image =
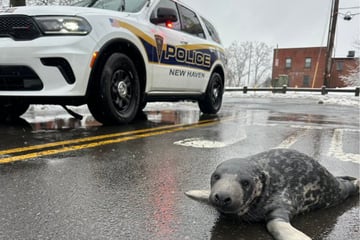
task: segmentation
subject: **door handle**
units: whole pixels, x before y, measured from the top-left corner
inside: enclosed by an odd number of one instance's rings
[[[179,42],[183,45],[188,45],[188,42],[186,41],[181,41]]]

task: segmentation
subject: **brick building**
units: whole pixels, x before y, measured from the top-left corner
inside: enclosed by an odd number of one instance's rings
[[[345,83],[341,80],[340,76],[344,76],[348,75],[351,70],[357,68],[359,64],[359,58],[349,57],[345,58],[333,58],[332,61],[332,67],[331,76],[329,84],[329,87],[346,87],[346,83]]]
[[[326,47],[311,47],[307,48],[294,48],[274,49],[272,80],[272,86],[281,86],[285,84],[290,87],[298,87],[319,88],[324,85],[324,80],[326,57]],[[339,77],[346,74],[349,70],[351,68],[359,64],[358,59],[353,57],[345,58],[334,58],[332,64],[332,69],[330,81],[327,87],[344,87],[344,84]]]

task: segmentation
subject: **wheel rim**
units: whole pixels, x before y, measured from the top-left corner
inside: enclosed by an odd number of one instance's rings
[[[221,95],[222,87],[219,79],[217,77],[212,86],[211,97],[211,101],[213,105],[213,106],[217,106],[220,103],[221,99]]]
[[[133,90],[132,92],[133,87],[132,82],[133,84],[133,75],[129,72],[122,69],[118,69],[120,70],[115,71],[112,77],[111,96],[113,103],[114,107],[120,112],[124,112],[128,110],[132,103],[133,97]]]

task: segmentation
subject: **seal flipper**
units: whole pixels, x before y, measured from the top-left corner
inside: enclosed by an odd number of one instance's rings
[[[277,218],[270,220],[266,225],[268,230],[275,240],[311,240],[311,238],[302,232],[293,227],[291,224],[283,219],[279,218]]]
[[[279,208],[275,208],[271,211],[269,213],[266,217],[266,222],[267,222],[266,226],[268,231],[272,235],[275,240],[311,240],[311,238],[304,233],[293,227],[290,223],[290,215],[289,217],[290,212],[283,207],[277,207]]]
[[[209,198],[210,194],[210,190],[191,190],[186,192],[185,191],[185,195],[192,199],[197,201],[202,202],[209,204],[210,204]]]
[[[344,198],[345,199],[350,196],[352,196],[358,194],[359,194],[360,183],[360,179],[359,179],[352,177],[344,176],[340,176],[342,177],[336,177],[336,179],[340,182],[340,186],[342,191],[342,195]]]

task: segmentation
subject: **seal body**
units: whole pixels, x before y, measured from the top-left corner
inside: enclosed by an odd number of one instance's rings
[[[275,239],[311,239],[290,225],[290,221],[295,215],[316,209],[329,207],[340,203],[350,196],[359,193],[359,180],[351,177],[336,177],[311,157],[294,150],[284,149],[275,149],[244,158],[236,158],[225,161],[219,165],[211,176],[211,191],[190,191],[186,193],[189,197],[199,200],[207,201],[222,213],[240,216],[244,221],[266,221],[268,229]]]
[[[351,177],[335,177],[326,169],[315,160],[308,156],[294,150],[282,149],[275,149],[245,158],[233,159],[228,160],[219,165],[213,174],[211,182],[212,188],[210,199],[213,204],[218,207],[219,211],[226,213],[237,213],[226,210],[231,204],[225,205],[217,200],[223,194],[227,194],[227,198],[230,198],[233,204],[237,204],[233,200],[239,192],[229,192],[225,193],[226,189],[232,191],[228,185],[234,184],[241,186],[243,202],[250,201],[247,207],[247,211],[241,214],[245,220],[257,221],[266,219],[267,212],[277,205],[281,205],[289,214],[289,219],[300,213],[319,208],[329,207],[338,204],[351,195],[356,193],[358,190],[353,182],[349,181]],[[233,177],[233,184],[225,177]],[[222,175],[225,179],[223,184],[220,183]]]

